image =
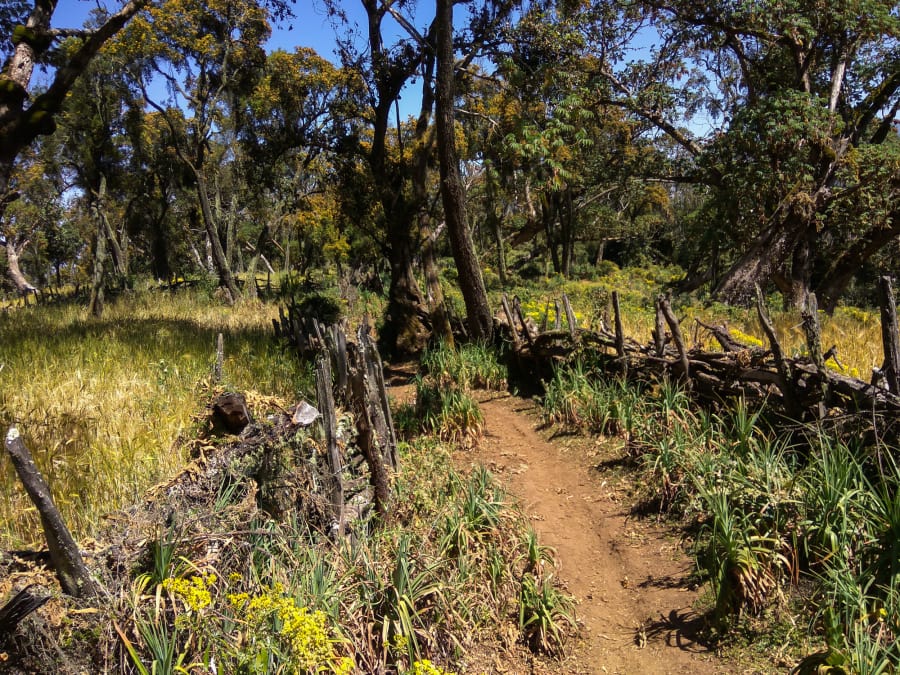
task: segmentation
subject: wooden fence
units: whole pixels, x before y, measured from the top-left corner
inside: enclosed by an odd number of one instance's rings
[[[557,302],[556,325],[548,328],[546,312],[541,330],[525,317],[518,300],[504,297],[502,303],[508,337],[512,347],[510,382],[529,391],[538,382],[550,380],[555,366],[572,356],[578,350],[589,350],[607,373],[632,379],[676,378],[698,398],[720,403],[739,396],[777,406],[793,420],[818,420],[837,412],[900,417],[900,349],[895,302],[889,277],[880,279],[882,332],[885,361],[869,382],[836,372],[825,365],[835,351],[822,349],[815,294],[809,294],[802,316],[808,355],[797,358],[786,357],[758,292],[756,310],[768,341],[768,348],[743,344],[724,327],[696,323],[716,340],[720,349],[686,348],[682,326],[665,295],[657,298],[652,340],[644,345],[624,335],[618,293],[612,292],[612,327],[603,322],[599,330],[588,330],[578,327],[567,296],[561,296],[562,313]],[[567,327],[560,325],[562,315],[567,317]]]

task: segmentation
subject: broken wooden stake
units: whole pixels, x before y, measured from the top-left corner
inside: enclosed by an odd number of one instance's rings
[[[816,294],[811,292],[807,296],[801,313],[802,323],[806,337],[808,352],[815,367],[820,376],[820,380],[815,386],[817,398],[817,415],[820,420],[826,414],[825,402],[827,395],[827,377],[824,357],[821,342],[821,330],[818,318],[818,307]]]
[[[665,331],[665,320],[661,309],[658,303],[657,304],[655,315],[655,326],[652,332],[656,356],[660,358],[664,357],[665,351],[666,336]]]
[[[900,396],[900,336],[898,336],[898,323],[896,306],[891,281],[888,276],[882,276],[879,281],[879,286],[881,298],[881,318],[883,345],[885,359],[882,371],[888,390],[896,396]]]
[[[19,623],[49,600],[51,596],[37,597],[29,591],[34,586],[30,585],[18,592],[0,608],[0,639],[14,633]]]
[[[573,341],[575,340],[577,325],[573,309],[572,308],[569,299],[565,293],[562,296],[564,310],[566,314],[570,337]]]
[[[344,490],[342,476],[342,465],[337,440],[335,409],[332,391],[332,380],[329,354],[323,350],[318,356],[316,362],[316,381],[318,408],[322,416],[329,468],[333,478],[332,497],[332,514],[337,537],[344,534]]]
[[[521,341],[519,337],[518,331],[515,325],[515,321],[506,294],[504,293],[501,299],[501,304],[509,326],[514,349],[514,351],[519,352],[521,345]]]
[[[762,328],[768,339],[778,375],[778,386],[781,391],[785,406],[793,417],[799,416],[800,409],[794,389],[793,380],[793,373],[784,355],[773,326],[766,310],[763,296],[760,287],[756,285],[757,312]]]
[[[612,303],[614,315],[615,337],[616,350],[617,356],[621,358],[625,356],[625,341],[618,292],[614,290],[612,293]]]
[[[62,588],[65,593],[74,597],[83,598],[94,597],[98,591],[85,565],[78,547],[62,518],[53,500],[49,487],[37,468],[30,452],[24,443],[16,426],[11,426],[6,435],[5,446],[20,479],[39,514],[53,565]]]
[[[217,336],[216,351],[216,356],[213,375],[213,383],[218,384],[221,382],[223,373],[224,353],[224,340],[223,335],[220,331]]]
[[[681,331],[679,322],[673,311],[667,298],[661,295],[658,299],[658,307],[670,329],[679,356],[683,381],[686,386],[690,387],[690,367],[686,349]]]

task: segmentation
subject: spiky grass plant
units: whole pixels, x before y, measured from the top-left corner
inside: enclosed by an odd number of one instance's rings
[[[291,401],[309,382],[304,368],[272,342],[270,328],[275,308],[249,301],[229,310],[197,292],[184,291],[168,295],[149,291],[124,296],[109,305],[102,320],[95,320],[73,305],[41,306],[0,315],[0,364],[4,364],[0,388],[0,425],[17,423],[70,528],[79,537],[92,536],[102,516],[138,499],[145,489],[177,471],[186,460],[175,441],[192,425],[192,418],[209,387],[217,333],[225,336],[224,386],[240,390],[253,390]],[[0,501],[0,539],[6,549],[32,543],[40,532],[36,516],[10,470],[3,470],[5,484]]]
[[[493,350],[481,345],[465,345],[457,349],[450,348],[442,343],[424,352],[422,359],[422,372],[416,378],[416,403],[414,409],[400,415],[401,428],[413,433],[420,429],[435,434],[445,441],[452,442],[464,447],[476,446],[483,430],[484,422],[482,413],[471,391],[477,388],[499,389],[505,386],[505,371],[499,363]]]

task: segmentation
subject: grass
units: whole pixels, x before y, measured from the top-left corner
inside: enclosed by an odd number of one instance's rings
[[[814,672],[822,664],[844,669],[827,672],[896,672],[900,664],[900,492],[897,447],[865,447],[856,439],[843,439],[816,428],[779,434],[761,421],[760,412],[740,403],[732,410],[695,412],[683,391],[669,383],[642,387],[640,396],[622,396],[622,384],[600,379],[579,361],[558,372],[548,388],[544,403],[545,420],[584,432],[620,436],[627,442],[625,450],[640,470],[644,502],[683,524],[695,554],[699,576],[706,581],[710,627],[725,643],[739,639],[749,622],[766,616],[771,630],[787,624],[799,627],[783,650],[800,661],[798,672]],[[621,400],[633,409],[628,418],[635,420],[626,434],[622,427],[593,423],[591,419],[608,419]],[[821,651],[802,658],[809,645],[821,647]],[[767,640],[763,626],[757,639]]]
[[[38,306],[0,315],[0,425],[17,424],[73,533],[80,538],[93,536],[102,516],[138,499],[149,486],[173,474],[186,460],[177,440],[190,428],[209,390],[217,333],[225,335],[224,387],[292,401],[304,391],[308,381],[305,370],[275,344],[270,335],[275,307],[248,301],[228,310],[196,291],[185,290],[165,295],[147,291],[126,295],[109,305],[102,320],[91,320],[82,307],[71,305]],[[4,484],[0,508],[0,545],[8,549],[34,544],[40,536],[37,517],[5,457],[0,462]]]

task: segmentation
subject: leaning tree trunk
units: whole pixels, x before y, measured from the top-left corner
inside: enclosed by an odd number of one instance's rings
[[[241,295],[234,278],[222,245],[210,203],[207,188],[207,184],[202,172],[191,167],[194,174],[201,210],[201,215],[211,248],[213,261],[216,268],[221,286],[225,289],[229,297],[229,302],[234,303]]]
[[[775,272],[780,270],[791,252],[788,234],[780,222],[769,227],[752,245],[725,273],[713,290],[713,295],[722,301],[732,304],[749,305],[754,296],[756,286],[763,288],[768,284]]]
[[[493,322],[481,271],[468,225],[464,191],[455,144],[454,106],[454,78],[455,62],[452,42],[453,22],[453,0],[437,0],[436,22],[437,32],[436,126],[441,182],[441,194],[450,242],[459,275],[459,283],[466,307],[470,334],[475,340],[491,341],[493,329]]]
[[[91,281],[91,290],[88,310],[91,315],[99,319],[102,315],[104,307],[104,267],[107,253],[106,249],[107,239],[102,222],[98,222],[98,226],[95,241],[92,276]]]
[[[396,356],[408,356],[417,354],[424,349],[430,332],[424,321],[428,314],[421,290],[416,280],[412,263],[413,257],[413,247],[410,239],[409,224],[400,223],[388,230],[393,233],[388,254],[391,270],[391,277],[384,325],[380,335],[381,342],[385,349]],[[396,218],[401,214],[396,212],[392,215]]]
[[[17,247],[10,235],[6,240],[6,250],[8,274],[19,293],[26,297],[28,293],[37,293],[37,288],[29,282],[21,270],[19,262],[19,251],[23,248],[27,241]]]

